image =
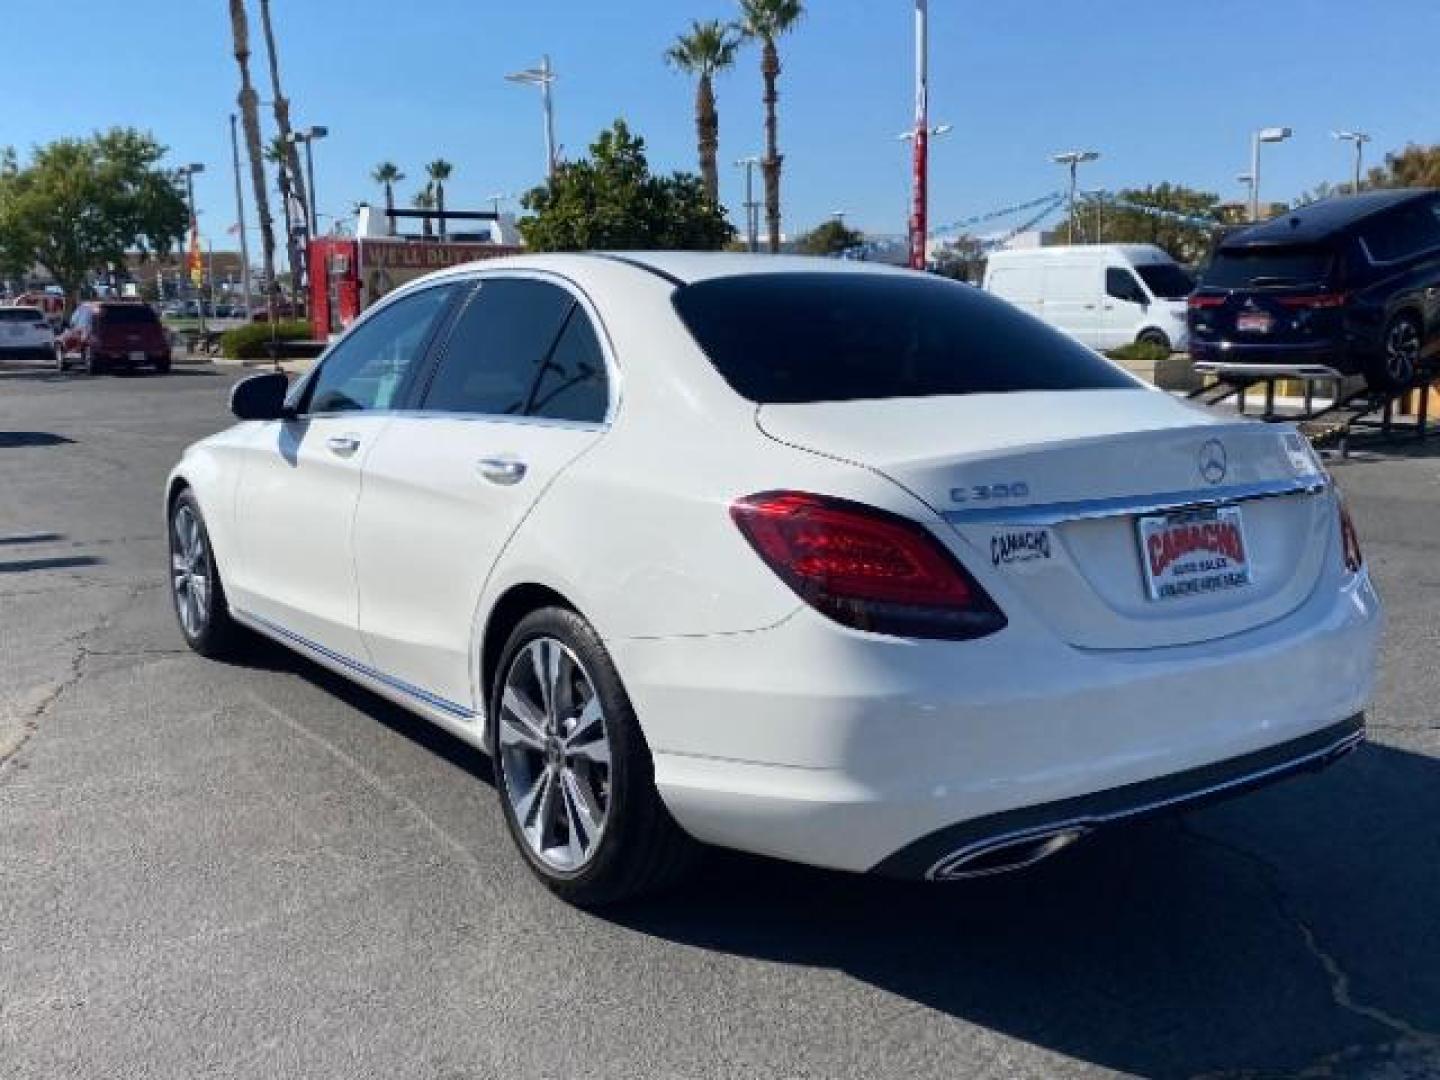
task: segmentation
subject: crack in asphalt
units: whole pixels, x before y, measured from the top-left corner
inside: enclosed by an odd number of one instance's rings
[[[1440,1034],[1417,1027],[1406,1020],[1380,1008],[1357,1000],[1351,991],[1352,979],[1336,956],[1321,944],[1313,928],[1299,913],[1279,880],[1280,872],[1270,861],[1255,852],[1201,831],[1185,819],[1180,819],[1181,832],[1255,867],[1260,879],[1281,917],[1296,928],[1308,953],[1316,960],[1326,976],[1331,1000],[1336,1007],[1386,1028],[1401,1037],[1395,1045],[1405,1044],[1440,1047]]]

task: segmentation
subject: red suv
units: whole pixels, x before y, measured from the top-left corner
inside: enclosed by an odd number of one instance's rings
[[[57,359],[62,370],[74,359],[78,359],[88,374],[97,374],[116,367],[132,368],[148,364],[161,373],[169,372],[171,365],[171,350],[168,337],[155,311],[147,304],[136,302],[87,302],[78,307],[57,342]]]

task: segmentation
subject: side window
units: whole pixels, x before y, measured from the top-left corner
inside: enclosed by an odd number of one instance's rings
[[[1148,303],[1148,296],[1130,271],[1124,268],[1111,267],[1106,269],[1106,292],[1109,297],[1132,303],[1143,304]]]
[[[1380,216],[1372,222],[1362,227],[1362,237],[1372,258],[1381,262],[1398,261],[1440,246],[1440,218],[1437,218],[1433,203],[1420,203],[1403,206]]]
[[[387,409],[395,405],[406,378],[420,357],[456,286],[447,285],[428,288],[393,302],[355,328],[330,353],[312,383],[304,412],[319,413]]]
[[[532,416],[559,419],[599,421],[604,418],[607,395],[603,357],[592,325],[567,290],[545,282],[518,278],[485,279],[454,326],[423,404],[426,410],[502,416]]]

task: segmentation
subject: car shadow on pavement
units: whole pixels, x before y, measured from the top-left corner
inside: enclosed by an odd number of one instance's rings
[[[104,560],[96,556],[78,555],[15,560],[0,560],[0,574],[20,573],[47,570],[69,569],[94,566],[102,564]]]
[[[75,441],[65,436],[49,432],[23,431],[0,431],[0,449],[13,449],[71,444]]]
[[[717,852],[699,876],[677,893],[602,916],[667,941],[768,961],[837,970],[896,996],[893,1036],[898,1043],[933,1010],[1099,1066],[1150,1077],[1232,1069],[1298,1071],[1334,1056],[1343,1074],[1361,1058],[1424,1051],[1440,1059],[1440,869],[1440,761],[1373,744],[1330,770],[1192,814],[1100,835],[1027,872],[951,885],[926,885],[819,871]]]

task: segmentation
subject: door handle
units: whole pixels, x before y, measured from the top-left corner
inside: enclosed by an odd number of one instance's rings
[[[524,478],[527,468],[526,463],[510,458],[486,458],[478,460],[476,468],[480,475],[491,482],[506,486],[514,485]]]
[[[1096,305],[1092,303],[1088,303],[1083,305],[1083,310],[1095,310]]]
[[[329,449],[335,454],[342,457],[349,457],[357,451],[360,445],[360,440],[357,435],[350,434],[328,437],[326,443]]]

